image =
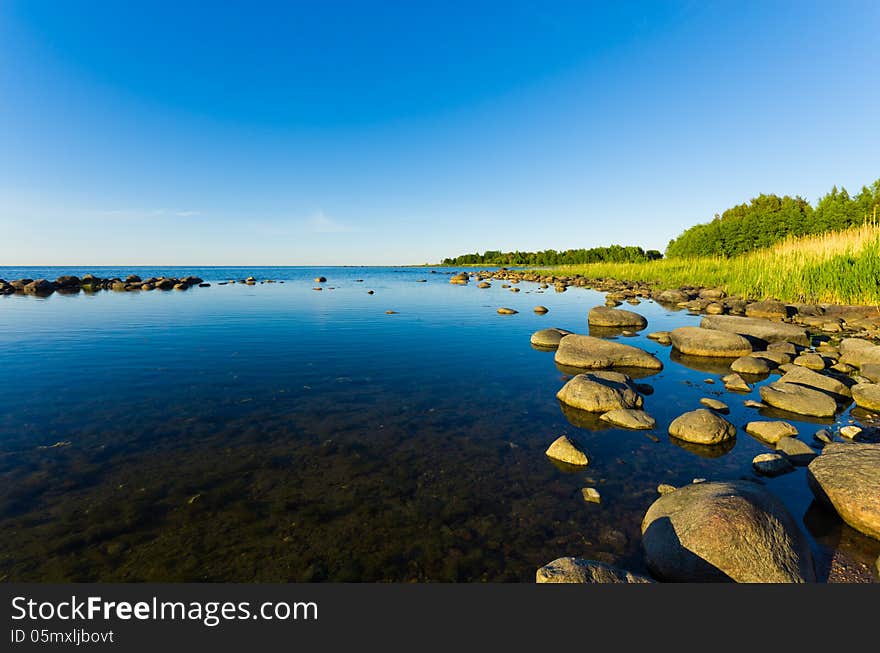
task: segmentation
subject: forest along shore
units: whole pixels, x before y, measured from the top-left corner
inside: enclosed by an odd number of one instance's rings
[[[858,532],[880,541],[880,345],[875,344],[880,316],[874,307],[786,304],[776,300],[749,301],[711,288],[687,287],[653,291],[648,285],[504,270],[454,274],[449,283],[464,285],[476,279],[478,288],[489,288],[495,280],[513,292],[521,280],[540,283],[543,290],[587,287],[606,292],[606,306],[591,307],[587,319],[590,329],[624,329],[631,333],[647,328],[647,320],[636,312],[618,308],[624,301],[636,306],[646,297],[666,306],[707,314],[699,325],[648,334],[649,338],[685,356],[728,360],[730,373],[721,379],[729,393],[747,392],[774,373],[782,377],[760,386],[760,401],[744,400],[748,407],[779,411],[781,416],[831,418],[855,404],[852,414],[862,424],[820,429],[801,440],[797,427],[781,418],[737,424],[728,422],[729,406],[718,399],[703,398],[702,407],[680,414],[668,426],[669,436],[693,451],[728,451],[740,428],[773,450],[756,456],[751,465],[758,476],[778,476],[806,466],[806,481],[817,500]],[[594,560],[565,556],[547,563],[535,572],[538,583],[640,583],[660,581],[815,582],[820,579],[802,527],[775,494],[752,480],[720,481],[698,479],[681,487],[661,484],[641,523],[642,549],[650,578]],[[551,328],[532,333],[531,345],[555,352],[554,361],[561,368],[573,368],[572,376],[555,396],[564,407],[625,429],[654,429],[657,421],[645,411],[641,385],[627,374],[638,368],[654,371],[664,368],[661,360],[644,349],[612,340]],[[589,466],[592,458],[575,439],[562,434],[547,447],[546,456],[573,469]],[[829,582],[871,582],[874,572],[829,571]],[[582,500],[599,504],[602,498],[596,487],[583,487]]]

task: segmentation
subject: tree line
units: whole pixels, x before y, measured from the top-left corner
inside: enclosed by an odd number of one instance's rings
[[[790,236],[803,236],[839,230],[877,220],[880,213],[880,178],[869,187],[864,185],[858,194],[851,196],[846,189],[835,187],[818,201],[815,207],[798,195],[794,197],[762,194],[744,203],[726,210],[711,221],[691,227],[669,242],[665,255],[670,258],[680,257],[713,256],[730,257],[772,245]]]
[[[642,262],[662,258],[662,253],[657,250],[644,250],[640,247],[632,246],[611,245],[607,247],[598,247],[586,249],[573,249],[558,251],[551,249],[535,252],[524,252],[520,251],[506,252],[495,250],[489,250],[483,253],[466,254],[443,260],[443,264],[452,266],[459,265],[560,265],[602,262]]]

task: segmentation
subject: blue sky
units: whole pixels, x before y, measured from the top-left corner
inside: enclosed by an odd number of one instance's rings
[[[483,249],[561,249],[622,243],[661,249],[682,229],[762,192],[799,194],[813,202],[835,183],[853,189],[880,177],[880,2],[734,2],[559,3],[473,2],[152,2],[6,0],[0,3],[0,264],[225,265],[422,263]]]

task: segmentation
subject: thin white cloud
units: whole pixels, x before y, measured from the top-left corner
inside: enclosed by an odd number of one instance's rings
[[[340,233],[354,231],[351,227],[331,218],[320,211],[310,216],[306,221],[306,228],[313,233]]]

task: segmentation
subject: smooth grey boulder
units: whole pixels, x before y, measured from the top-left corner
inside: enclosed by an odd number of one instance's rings
[[[811,488],[819,501],[833,508],[848,525],[872,538],[880,540],[880,444],[862,443],[829,443],[810,464],[807,471],[807,477]]]
[[[834,415],[837,409],[837,404],[833,398],[824,392],[796,384],[775,382],[761,387],[759,391],[763,402],[770,406],[797,414],[818,417],[830,417]]]
[[[704,328],[730,332],[760,340],[766,343],[788,342],[809,347],[810,339],[806,331],[802,327],[780,322],[774,322],[763,318],[731,316],[724,315],[722,316],[707,316],[702,319],[700,327]]]
[[[601,562],[571,557],[563,557],[555,560],[538,569],[536,573],[536,583],[624,583],[637,584],[654,582],[652,579],[623,570]]]
[[[636,313],[628,310],[613,308],[602,306],[597,306],[590,309],[588,316],[588,323],[590,326],[609,327],[626,327],[638,329],[644,329],[647,325],[647,319]]]
[[[569,406],[593,413],[605,413],[618,409],[641,408],[643,404],[643,399],[633,386],[629,377],[621,373],[615,372],[603,372],[599,371],[577,375],[568,381],[556,395],[558,400]]]
[[[708,409],[702,408],[683,414],[673,420],[668,431],[671,436],[694,444],[711,445],[718,444],[736,437],[736,427],[718,414]]]
[[[690,582],[799,583],[816,581],[813,561],[807,541],[796,522],[779,499],[759,485],[750,481],[732,482],[707,482],[685,486],[658,498],[647,511],[641,526],[646,563],[654,576],[665,580]]]
[[[561,365],[584,369],[606,369],[618,367],[627,367],[659,370],[663,368],[662,362],[656,357],[640,348],[590,336],[572,334],[562,339],[555,355],[555,361]]]
[[[720,358],[738,358],[746,355],[752,351],[752,345],[744,338],[736,334],[696,327],[680,327],[672,330],[670,336],[673,347],[680,352],[687,355]]]

